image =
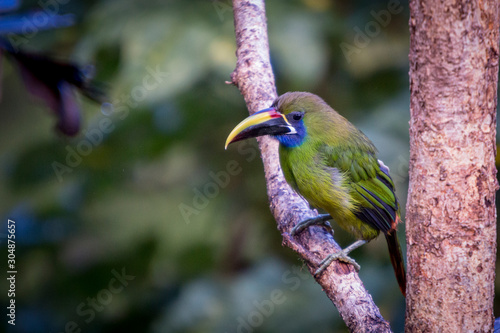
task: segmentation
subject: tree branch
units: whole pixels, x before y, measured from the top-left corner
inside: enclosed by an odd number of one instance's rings
[[[244,97],[250,114],[270,106],[277,96],[274,78],[270,61],[264,0],[233,0],[233,7],[237,48],[237,63],[235,71],[231,75],[232,83],[236,85]],[[277,226],[283,237],[283,244],[297,252],[306,263],[311,274],[318,268],[322,258],[340,249],[331,236],[324,228],[314,226],[307,229],[294,238],[289,233],[292,227],[300,221],[317,215],[317,212],[309,209],[308,204],[293,191],[286,182],[280,168],[278,152],[278,142],[268,137],[262,137],[258,139],[263,162],[271,211],[277,222]],[[351,331],[364,332],[390,332],[389,324],[383,319],[371,296],[366,290],[354,269],[349,265],[334,261],[321,275],[315,278],[339,311],[341,316]]]

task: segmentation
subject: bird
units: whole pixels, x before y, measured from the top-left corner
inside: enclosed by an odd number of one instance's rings
[[[98,82],[93,80],[93,66],[80,66],[69,61],[62,61],[46,55],[39,53],[17,49],[5,38],[0,37],[0,55],[4,52],[17,66],[28,92],[42,101],[57,115],[58,120],[57,127],[58,131],[67,136],[73,136],[77,135],[81,128],[81,111],[77,97],[74,92],[77,88],[84,95],[90,99],[98,103],[102,103],[106,100],[106,96],[102,88]]]
[[[320,274],[336,259],[353,265],[359,271],[359,265],[347,255],[353,250],[374,239],[382,232],[385,236],[393,269],[402,294],[406,295],[406,272],[402,253],[396,230],[400,222],[399,205],[395,192],[395,187],[387,166],[377,158],[377,149],[367,136],[315,94],[304,92],[287,92],[278,97],[269,108],[257,112],[240,122],[230,133],[226,140],[225,147],[234,142],[264,135],[268,135],[279,141],[279,153],[280,165],[287,183],[314,208],[322,209],[327,213],[298,223],[290,232],[294,237],[311,225],[329,225],[327,221],[331,219],[343,229],[353,235],[356,241],[345,249],[331,254],[322,261],[314,275]]]

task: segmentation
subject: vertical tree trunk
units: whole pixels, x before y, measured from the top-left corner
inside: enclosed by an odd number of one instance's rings
[[[495,192],[497,188],[495,161],[496,108],[498,71],[499,5],[496,1],[435,0],[411,0],[410,5],[410,30],[411,34],[410,59],[411,118],[410,125],[410,184],[407,208],[408,276],[406,332],[491,332],[493,328],[493,309],[496,245],[496,223]]]

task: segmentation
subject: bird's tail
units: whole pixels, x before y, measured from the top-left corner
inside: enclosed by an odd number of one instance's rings
[[[396,230],[393,230],[385,234],[388,246],[391,261],[395,274],[398,283],[402,293],[406,298],[406,275],[404,263],[401,248],[397,237]]]

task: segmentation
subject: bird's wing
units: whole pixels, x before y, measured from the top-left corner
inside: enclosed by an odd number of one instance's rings
[[[386,233],[392,230],[394,230],[397,218],[398,204],[395,194],[394,184],[389,174],[389,169],[370,152],[349,149],[342,151],[342,154],[329,154],[328,159],[329,166],[339,169],[344,174],[351,189],[351,193],[352,197],[358,204],[354,213],[359,219]]]

